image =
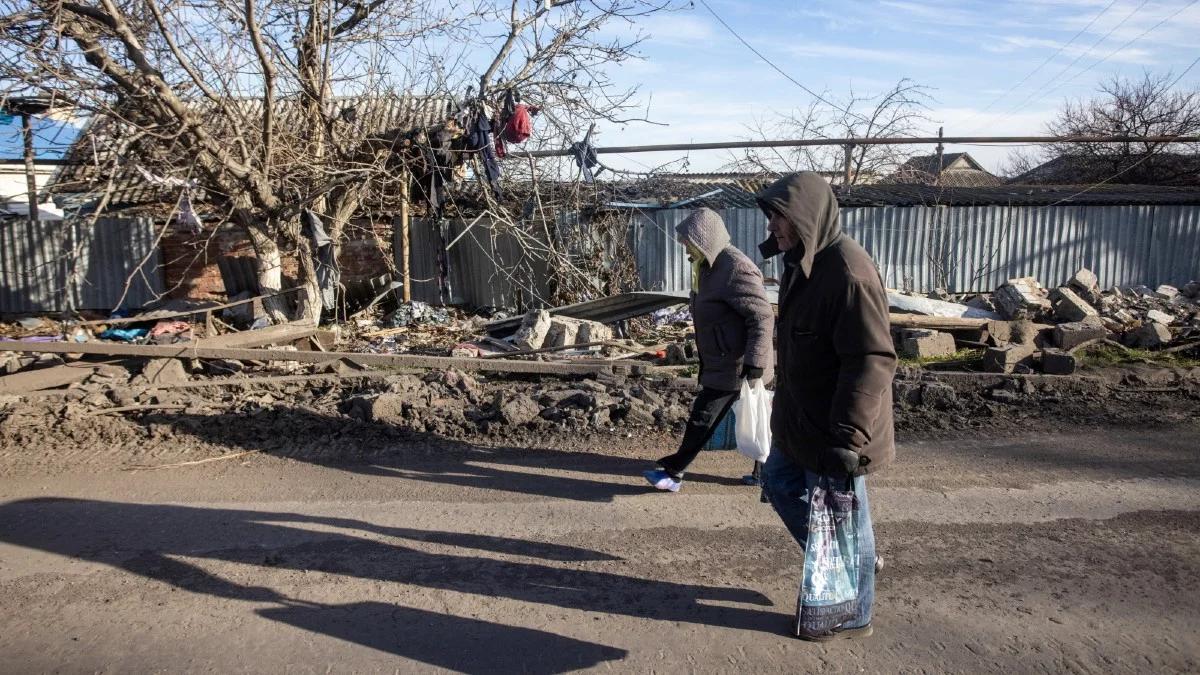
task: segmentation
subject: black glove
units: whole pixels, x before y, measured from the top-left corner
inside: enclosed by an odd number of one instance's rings
[[[764,369],[750,364],[744,364],[741,371],[741,378],[751,380],[761,379],[764,373]]]
[[[823,475],[841,477],[848,476],[853,477],[860,467],[865,465],[869,460],[865,461],[858,453],[846,448],[834,447],[824,448],[821,458],[822,470]]]

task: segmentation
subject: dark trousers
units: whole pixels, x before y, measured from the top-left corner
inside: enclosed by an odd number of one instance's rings
[[[705,387],[695,398],[679,450],[675,453],[658,460],[658,464],[676,480],[681,480],[687,468],[698,455],[740,394],[738,391],[725,391]]]

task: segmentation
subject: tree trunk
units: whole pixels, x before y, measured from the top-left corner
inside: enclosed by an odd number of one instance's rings
[[[301,236],[298,243],[299,267],[299,277],[298,282],[304,289],[294,293],[296,303],[293,321],[303,321],[315,325],[319,324],[322,310],[321,296],[316,271],[313,248],[310,241],[307,237]]]
[[[277,241],[271,236],[270,227],[256,222],[245,222],[244,224],[256,254],[258,283],[260,292],[265,296],[262,302],[263,309],[272,323],[277,324],[287,322],[291,313],[288,295],[277,295],[283,289],[282,280],[282,257]]]

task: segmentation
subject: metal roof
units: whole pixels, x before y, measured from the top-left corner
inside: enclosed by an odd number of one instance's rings
[[[672,292],[630,292],[552,309],[548,310],[551,315],[590,320],[607,324],[647,314],[663,308],[688,303],[689,294],[686,290]],[[494,337],[503,337],[513,334],[520,327],[523,317],[519,316],[491,322],[485,326],[486,331]]]
[[[336,128],[340,138],[348,143],[358,142],[373,135],[399,130],[404,131],[441,124],[450,116],[454,102],[449,96],[334,97],[327,115],[337,120]],[[182,189],[179,185],[155,185],[138,171],[138,166],[167,174],[168,183],[185,179],[192,167],[192,154],[174,143],[156,139],[130,147],[119,162],[109,205],[113,208],[150,204],[175,203]],[[101,116],[91,118],[67,154],[66,165],[46,189],[55,196],[87,194],[97,194],[105,188],[109,171],[124,139],[133,129],[113,117]],[[255,131],[262,118],[261,99],[230,99],[226,112],[209,103],[195,103],[205,120],[207,130],[219,138],[227,138],[230,146],[238,152],[253,156],[258,150],[261,135]],[[307,124],[296,99],[282,99],[276,102],[275,126],[283,144],[305,141]]]

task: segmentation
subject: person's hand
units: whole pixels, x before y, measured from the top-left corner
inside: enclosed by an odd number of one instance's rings
[[[764,373],[764,369],[750,364],[744,364],[741,371],[741,378],[749,380],[753,380],[762,379]]]
[[[846,476],[854,476],[862,464],[861,456],[856,452],[846,448],[834,447],[824,448],[821,458],[822,471],[825,475],[841,477]]]

